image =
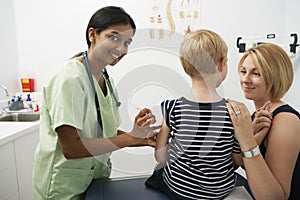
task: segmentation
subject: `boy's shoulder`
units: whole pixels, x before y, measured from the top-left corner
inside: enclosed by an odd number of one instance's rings
[[[172,105],[176,103],[176,102],[180,100],[180,98],[172,98],[168,99],[164,99],[161,103],[161,106],[168,105]]]

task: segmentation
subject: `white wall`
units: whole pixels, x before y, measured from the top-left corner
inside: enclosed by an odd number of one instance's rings
[[[300,15],[299,11],[300,5],[300,1],[296,0],[287,0],[285,6],[284,31],[286,33],[298,33],[298,45],[300,42],[300,28],[299,19]],[[294,81],[292,86],[285,98],[286,101],[297,108],[299,111],[300,109],[300,94],[299,90],[300,86],[300,47],[298,47],[297,50],[297,55],[296,57],[292,59],[294,66]],[[293,42],[293,40],[290,41]]]
[[[145,78],[154,80],[163,79],[171,80],[171,83],[159,82],[144,94],[142,89],[149,88],[149,82],[144,81],[144,88],[131,86],[136,82],[130,80],[124,87],[132,87],[130,98],[136,98],[134,104],[141,106],[152,105],[167,97],[183,93],[189,83],[180,66],[177,58],[178,46],[182,38],[180,33],[170,41],[165,43],[160,41],[152,42],[147,39],[146,35],[149,27],[147,23],[149,15],[149,9],[154,0],[91,0],[87,1],[81,0],[53,0],[49,1],[29,0],[16,0],[12,1],[1,1],[0,11],[5,17],[0,19],[0,24],[2,25],[1,40],[0,57],[2,62],[1,66],[0,83],[6,84],[11,91],[20,90],[19,77],[35,77],[37,91],[41,91],[42,87],[49,77],[58,70],[61,64],[76,53],[86,49],[85,36],[85,31],[88,21],[93,13],[101,7],[108,5],[115,5],[123,7],[134,19],[138,28],[138,32],[132,45],[130,53],[113,69],[109,69],[117,84],[128,78],[133,69],[139,67],[149,67],[155,69],[160,66],[171,71],[163,77],[158,77],[159,71],[136,75],[136,80],[141,81]],[[230,0],[223,1],[217,0],[200,0],[200,27],[211,29],[222,35],[229,47],[229,73],[224,83],[219,89],[224,96],[243,101],[252,109],[252,103],[244,99],[239,86],[236,68],[240,55],[236,47],[236,40],[238,36],[246,37],[263,37],[270,32],[279,35],[288,35],[292,32],[297,32],[300,36],[300,27],[298,21],[300,14],[297,10],[300,6],[300,0],[254,0],[250,1]],[[300,85],[299,77],[300,63],[299,55],[300,47],[297,56],[293,60],[295,67],[295,78],[294,83],[285,100],[300,110],[300,94],[297,89]],[[139,153],[134,150],[135,154],[128,150],[120,154],[113,154],[115,160],[120,161],[126,157],[125,162],[131,163],[153,154],[147,148],[146,152]],[[127,117],[133,117],[136,112],[128,100],[123,98],[124,93],[120,92],[120,97],[123,103],[123,114]],[[142,173],[153,168],[153,159],[143,160]],[[174,92],[171,88],[179,86],[180,90]],[[124,129],[129,128],[125,122]],[[185,82],[181,86],[179,82]],[[123,84],[117,86],[122,88]],[[125,164],[120,162],[119,166]],[[132,156],[127,156],[128,152]]]
[[[0,11],[1,15],[0,20],[1,29],[0,46],[0,58],[1,62],[0,67],[1,72],[0,77],[0,84],[5,85],[10,93],[10,95],[18,91],[21,83],[19,79],[19,61],[17,45],[16,29],[15,16],[13,1],[5,1],[1,0],[0,3]],[[0,101],[4,99],[4,92],[0,87]]]
[[[240,36],[244,38],[249,37],[263,36],[269,33],[281,33],[283,30],[284,20],[282,16],[284,16],[284,12],[282,12],[282,8],[285,5],[283,0],[269,0],[261,1],[257,0],[251,1],[247,1],[231,0],[227,1],[209,0],[202,1],[201,15],[202,19],[201,23],[204,28],[208,28],[214,30],[218,33],[223,36],[229,47],[229,62],[228,60],[229,68],[228,75],[222,87],[225,92],[225,96],[235,99],[243,100],[249,107],[253,107],[252,104],[243,98],[243,94],[239,86],[239,83],[237,69],[237,65],[240,55],[236,47],[236,39]],[[277,23],[271,23],[275,21]]]
[[[138,23],[143,13],[143,9],[146,5],[143,1],[133,0],[135,1],[115,0],[91,0],[87,1],[79,0],[54,0],[48,1],[30,0],[26,1],[18,0],[14,0],[17,26],[17,36],[19,48],[19,57],[21,69],[21,76],[31,76],[35,77],[37,81],[36,86],[37,90],[41,91],[42,86],[49,77],[58,70],[60,65],[66,60],[75,54],[86,49],[85,34],[86,27],[91,16],[97,9],[107,5],[123,6],[132,16],[136,20],[139,27],[142,27]]]
[[[136,0],[127,1],[123,0],[105,1],[101,1],[91,0],[87,2],[78,0],[66,0],[62,1],[58,0],[49,1],[27,0],[29,1],[14,0],[14,6],[15,10],[10,10],[15,12],[17,36],[16,40],[13,40],[13,47],[9,54],[9,58],[17,58],[6,60],[6,64],[1,66],[9,66],[17,70],[10,70],[1,76],[1,80],[6,77],[10,77],[9,87],[20,86],[19,81],[19,77],[16,79],[16,72],[20,70],[20,77],[34,77],[36,80],[36,89],[40,92],[43,85],[50,76],[59,69],[60,64],[78,52],[86,49],[85,38],[85,29],[90,16],[99,8],[106,5],[115,5],[124,7],[133,17],[139,29],[147,28],[148,15],[149,9],[153,1],[151,0],[142,1]],[[239,56],[236,46],[236,38],[239,36],[245,37],[264,36],[269,33],[274,33],[282,35],[292,32],[300,32],[298,24],[295,20],[300,17],[296,10],[300,3],[296,0],[267,0],[261,1],[257,0],[249,1],[229,0],[225,1],[211,0],[201,0],[200,9],[200,27],[214,30],[224,37],[230,48],[229,63],[230,67],[228,76],[220,90],[224,93],[225,96],[240,100],[244,100],[241,92],[237,86],[238,82],[236,67]],[[119,72],[112,72],[119,75],[127,72],[130,66],[125,64],[130,58],[120,63]],[[146,55],[142,58],[134,57],[135,63],[144,64],[145,58],[152,59],[151,55]],[[300,106],[289,94],[286,99],[300,109]],[[14,38],[15,33],[13,27],[12,30],[6,34]],[[295,81],[300,77],[295,70],[295,72]],[[18,52],[16,55],[16,41],[18,42]],[[173,59],[171,65],[179,63]],[[295,93],[296,85],[290,92]],[[10,20],[9,24],[14,24],[14,20]],[[7,15],[12,16],[13,12],[9,12]],[[176,53],[177,48],[171,50]],[[7,42],[7,40],[2,38],[3,42]],[[252,106],[249,102],[245,101],[250,106]],[[2,3],[7,7],[6,3]]]

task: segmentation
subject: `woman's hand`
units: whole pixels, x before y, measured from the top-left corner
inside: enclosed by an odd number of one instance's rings
[[[227,108],[231,118],[234,128],[235,136],[239,143],[242,151],[247,151],[257,145],[257,144],[254,137],[252,124],[250,116],[250,114],[247,108],[243,103],[231,100],[228,99]]]
[[[256,114],[252,124],[253,124],[254,135],[261,131],[263,129],[267,129],[268,131],[271,126],[272,117],[272,113],[270,111],[270,105],[271,103],[272,102],[268,101],[260,108],[256,110]]]
[[[252,123],[253,127],[253,132],[257,141],[258,145],[260,145],[268,133],[271,127],[272,119],[272,114],[270,111],[270,106],[271,102],[269,101],[268,101],[260,108],[256,110],[256,114],[254,119]]]

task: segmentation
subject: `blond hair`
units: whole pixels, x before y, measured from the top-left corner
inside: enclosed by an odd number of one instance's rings
[[[243,56],[240,60],[238,66],[239,72],[246,58],[246,57],[250,56],[254,65],[265,81],[267,86],[270,90],[271,96],[271,100],[275,101],[281,99],[286,93],[289,89],[293,81],[293,68],[292,63],[289,57],[285,51],[279,46],[275,44],[269,43],[263,43],[249,49],[245,52]]]
[[[207,74],[211,74],[216,72],[216,67],[219,61],[223,58],[227,58],[228,48],[225,42],[219,35],[212,31],[203,29],[202,30],[198,30],[191,33],[187,36],[181,44],[180,49],[180,60],[183,67],[186,73],[192,77],[201,75],[203,73]]]

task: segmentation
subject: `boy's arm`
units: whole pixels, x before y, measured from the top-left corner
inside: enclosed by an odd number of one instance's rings
[[[162,163],[160,162],[165,162],[169,157],[168,150],[168,146],[170,134],[170,130],[165,121],[166,120],[162,120],[164,121],[162,127],[157,135],[156,141],[155,152],[155,158],[157,162]]]
[[[236,169],[240,166],[243,166],[243,161],[241,153],[232,153],[233,166],[235,170]]]

